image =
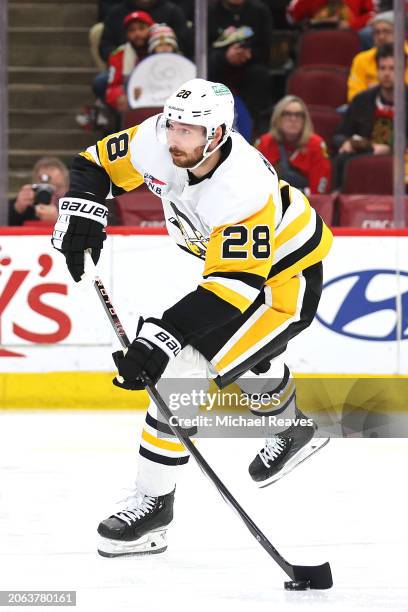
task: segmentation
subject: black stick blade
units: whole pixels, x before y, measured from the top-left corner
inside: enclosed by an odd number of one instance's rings
[[[333,582],[331,570],[329,563],[328,562],[317,566],[307,566],[293,565],[293,574],[292,579],[296,581],[310,581],[310,589],[327,589],[333,587]]]

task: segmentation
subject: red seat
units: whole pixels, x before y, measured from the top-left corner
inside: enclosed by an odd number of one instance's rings
[[[152,226],[165,226],[162,204],[160,198],[152,194],[148,188],[143,184],[135,190],[121,195],[115,198],[118,218],[120,224],[125,225],[143,226],[147,227]]]
[[[339,216],[339,222],[341,226],[368,228],[381,228],[393,227],[393,196],[389,195],[346,195],[340,194],[338,198]],[[408,198],[405,199],[406,207],[406,218],[408,221]]]
[[[308,109],[310,113],[314,127],[314,131],[324,139],[328,148],[329,153],[333,154],[333,137],[341,121],[341,115],[334,108],[319,106],[310,106]]]
[[[347,102],[347,87],[348,69],[337,67],[322,67],[318,68],[308,67],[303,67],[295,70],[289,77],[287,83],[287,93],[300,97],[308,105],[327,106],[335,108]]]
[[[393,194],[393,160],[392,156],[378,155],[364,155],[350,158],[345,165],[342,188],[341,192],[347,194]]]
[[[158,107],[144,107],[146,108],[132,109],[123,113],[122,114],[122,122],[123,130],[133,126],[138,125],[148,118],[154,115],[158,114],[162,112],[162,108]]]
[[[310,66],[314,65],[325,66],[342,66],[349,68],[355,55],[360,51],[360,43],[358,35],[354,31],[348,30],[310,30],[304,33],[300,39],[297,66]]]
[[[322,218],[325,223],[330,226],[333,225],[334,219],[335,205],[337,197],[336,193],[332,194],[311,194],[308,198],[312,206],[316,211]]]

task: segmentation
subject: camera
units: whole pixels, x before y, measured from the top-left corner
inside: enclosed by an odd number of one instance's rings
[[[50,176],[46,174],[40,174],[40,183],[32,184],[32,188],[35,192],[34,200],[33,204],[34,206],[40,203],[50,205],[52,196],[55,191],[55,187],[50,183]]]

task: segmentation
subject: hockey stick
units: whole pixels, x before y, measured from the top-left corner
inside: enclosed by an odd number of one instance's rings
[[[292,565],[280,554],[243,509],[197,449],[185,431],[178,423],[177,417],[173,414],[155,387],[147,384],[146,389],[150,397],[154,401],[174,433],[195,459],[200,468],[213,484],[227,503],[238,515],[251,533],[265,550],[292,580],[292,582],[285,582],[285,586],[288,590],[321,589],[329,589],[333,584],[331,570],[328,562],[315,566]],[[95,276],[93,284],[111,324],[122,346],[126,348],[130,344],[129,340],[106,290],[100,278]]]

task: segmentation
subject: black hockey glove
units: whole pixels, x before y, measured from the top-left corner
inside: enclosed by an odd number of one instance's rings
[[[106,238],[105,228],[107,224],[108,208],[104,205],[85,198],[83,193],[78,198],[72,193],[59,200],[59,216],[54,228],[52,244],[56,249],[62,252],[65,256],[68,269],[74,281],[79,282],[84,274],[84,252],[90,248],[93,261],[96,265],[99,259],[103,243]]]
[[[126,390],[140,390],[145,389],[146,385],[155,385],[163,373],[170,359],[176,357],[182,348],[182,339],[179,333],[173,328],[159,319],[150,318],[139,324],[137,336],[128,348],[113,353],[113,359],[118,369],[118,374],[113,380],[113,384]]]

